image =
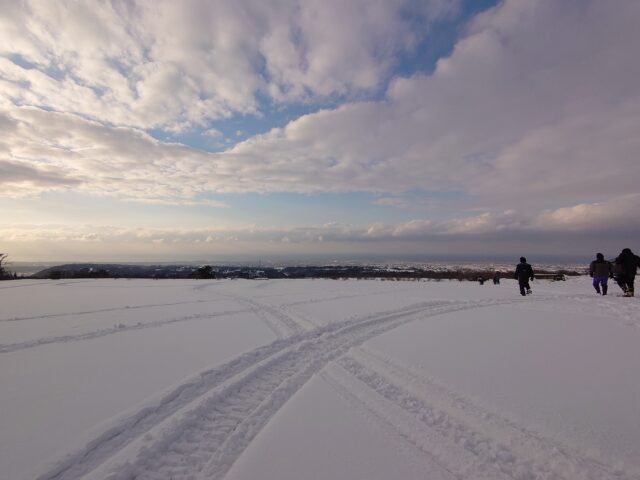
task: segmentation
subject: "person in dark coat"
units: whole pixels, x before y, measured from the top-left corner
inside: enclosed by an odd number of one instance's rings
[[[604,255],[601,253],[596,253],[596,260],[590,262],[589,273],[593,280],[592,284],[598,294],[607,295],[608,285],[607,286],[608,278],[613,277],[612,264],[604,259]]]
[[[634,284],[637,268],[640,267],[640,258],[632,252],[630,248],[624,248],[614,262],[617,274],[616,280],[618,284],[622,289],[624,293],[624,296],[630,297],[634,297]]]
[[[532,268],[530,264],[528,264],[525,257],[520,257],[520,263],[516,266],[515,277],[519,283],[519,287],[521,295],[524,296],[532,293],[529,283],[529,281],[534,279],[534,273]]]

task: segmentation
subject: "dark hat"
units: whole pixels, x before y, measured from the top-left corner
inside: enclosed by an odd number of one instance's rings
[[[605,256],[601,253],[597,253],[596,256],[599,259],[603,259],[604,257]]]
[[[526,261],[527,261],[525,257],[520,257],[520,262],[522,263],[526,263]]]

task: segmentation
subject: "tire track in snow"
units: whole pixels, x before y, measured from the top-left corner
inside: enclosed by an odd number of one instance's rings
[[[523,427],[485,410],[463,397],[426,378],[422,374],[387,357],[362,349],[355,349],[325,370],[323,377],[346,399],[386,425],[388,430],[425,454],[428,459],[433,459],[447,471],[454,473],[456,478],[499,479],[632,480],[633,476],[527,430]]]
[[[321,325],[308,318],[307,316],[293,309],[287,304],[281,304],[276,307],[282,314],[292,319],[297,323],[304,329],[308,331],[318,328]]]
[[[401,309],[353,319],[337,325],[333,324],[286,338],[244,354],[233,361],[204,373],[183,385],[151,407],[146,408],[114,427],[90,444],[82,451],[63,460],[56,468],[41,476],[39,480],[101,479],[120,480],[170,478],[175,480],[201,478],[220,480],[269,420],[312,376],[353,347],[409,321],[445,313],[513,302],[492,300],[469,302],[436,301],[426,302]]]
[[[361,297],[367,297],[375,295],[389,294],[389,291],[377,291],[363,293],[347,294],[341,294],[332,296],[299,300],[285,304],[290,307],[304,305],[309,305],[328,302],[337,300],[350,299]],[[398,293],[394,291],[393,293]]]
[[[309,321],[303,320],[298,321],[275,307],[265,304],[238,294],[230,293],[219,293],[220,297],[232,300],[245,306],[251,310],[271,330],[278,339],[289,337],[310,330],[309,325],[313,325]],[[211,286],[216,286],[221,284],[219,283],[208,282],[201,285],[195,286],[193,290],[203,290]]]
[[[55,318],[67,316],[75,316],[88,315],[98,313],[103,313],[134,310],[152,308],[197,304],[216,303],[222,301],[219,299],[214,300],[199,300],[178,302],[158,304],[149,304],[108,308],[93,310],[48,314],[26,317],[15,317],[0,319],[0,322],[9,322]]]
[[[301,322],[284,313],[283,311],[269,305],[245,298],[237,298],[237,301],[250,307],[256,314],[271,327],[279,330],[284,336],[295,335],[299,335],[312,329],[309,328]]]
[[[194,320],[205,319],[238,314],[247,312],[250,310],[235,310],[211,313],[196,314],[157,321],[145,322],[139,322],[131,325],[117,324],[111,327],[87,332],[82,334],[46,337],[12,344],[0,344],[0,354],[13,352],[58,343],[65,343],[89,340],[105,336],[138,330],[153,328]]]
[[[17,285],[13,284],[9,286],[6,286],[0,287],[0,291],[3,290],[18,288],[25,288],[33,286],[41,285],[45,284],[50,285],[50,282],[39,282],[37,283],[29,283],[19,284]]]
[[[277,338],[284,338],[288,336],[299,334],[307,331],[311,331],[321,326],[299,313],[294,311],[291,307],[313,303],[320,303],[340,299],[368,296],[377,294],[371,292],[367,294],[343,295],[325,298],[320,300],[316,299],[305,300],[282,304],[276,306],[235,294],[223,294],[228,298],[248,306],[253,309],[254,313],[270,328]],[[271,298],[272,296],[263,297],[262,298]],[[283,295],[273,295],[279,297]]]
[[[290,343],[278,340],[268,345],[259,347],[217,367],[200,373],[174,389],[154,404],[146,407],[124,419],[87,444],[82,450],[63,459],[53,470],[38,477],[38,480],[82,478],[131,443],[145,437],[147,433],[180,410],[208,392],[212,391],[229,380],[256,366],[265,359],[274,356]]]
[[[9,286],[0,287],[0,290],[19,288],[25,288],[33,286],[42,285],[50,285],[55,281],[51,280],[48,280],[35,283],[19,283],[24,281],[22,280],[17,280],[18,285],[13,283]],[[75,280],[77,281],[58,282],[54,283],[54,286],[65,286],[72,285],[80,283],[86,283],[82,280]]]
[[[286,311],[286,308],[280,308],[251,299],[237,295],[231,294],[223,294],[223,296],[233,300],[250,308],[273,332],[277,338],[283,338],[302,334],[316,329],[316,325],[300,315],[295,315]]]
[[[285,338],[291,336],[301,331],[297,328],[293,329],[288,324],[281,321],[277,318],[275,318],[253,304],[251,310],[274,334],[278,338]],[[245,303],[240,300],[237,301],[240,303]]]

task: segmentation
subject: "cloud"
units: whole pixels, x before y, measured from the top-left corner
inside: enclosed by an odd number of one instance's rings
[[[398,192],[421,188],[436,191],[460,190],[485,200],[496,198],[519,205],[547,202],[549,197],[566,201],[585,199],[595,194],[608,195],[636,192],[640,166],[636,159],[640,146],[640,85],[634,80],[640,73],[633,46],[640,41],[640,34],[630,19],[639,8],[637,2],[619,2],[614,10],[607,2],[566,3],[548,0],[533,2],[514,0],[504,2],[475,21],[450,57],[439,61],[435,73],[395,79],[384,102],[355,103],[297,119],[285,127],[235,146],[231,152],[256,163],[255,172],[270,171],[272,177],[292,178],[312,190],[319,182],[329,189]],[[278,159],[263,163],[262,158]]]
[[[76,240],[85,241],[98,241],[101,239],[100,238],[97,234],[93,233],[85,233],[76,238]]]
[[[14,183],[20,181],[29,185],[3,189],[2,196],[16,196],[54,189],[69,188],[82,192],[163,204],[197,204],[222,205],[212,200],[202,200],[198,194],[215,190],[229,180],[229,174],[218,170],[211,156],[178,144],[161,143],[143,131],[125,127],[106,127],[97,122],[83,119],[77,116],[24,107],[10,109],[9,116],[18,127],[6,134],[4,151],[0,150],[0,161],[7,180]]]
[[[57,169],[52,168],[48,166],[36,167],[3,160],[0,152],[0,185],[6,196],[22,197],[43,189],[53,190],[74,187],[82,183],[78,179],[67,177]]]
[[[197,243],[214,244],[234,244],[238,242],[279,243],[313,245],[323,243],[375,243],[392,241],[415,242],[433,241],[448,242],[452,240],[489,241],[523,239],[533,234],[538,238],[566,238],[567,233],[579,236],[587,234],[601,238],[613,232],[640,234],[640,226],[637,222],[629,223],[629,212],[637,212],[640,207],[640,194],[614,198],[607,203],[583,204],[550,210],[531,216],[511,210],[498,213],[487,212],[472,216],[464,216],[445,220],[417,219],[395,224],[374,223],[367,225],[354,225],[335,223],[316,225],[280,227],[263,227],[252,225],[233,228],[131,228],[103,225],[34,225],[4,224],[0,230],[0,240],[4,242],[20,241],[35,242],[97,241],[105,243],[146,244],[168,243],[191,244]]]
[[[135,198],[134,201],[145,204],[156,205],[183,206],[206,206],[216,208],[230,208],[229,204],[224,202],[210,199],[192,199],[192,200],[181,198]]]
[[[431,0],[424,2],[405,0],[356,0],[348,2],[317,0],[222,0],[218,1],[122,0],[104,3],[85,0],[77,2],[4,2],[0,19],[0,91],[0,98],[12,104],[45,107],[56,111],[74,113],[114,125],[162,129],[178,132],[235,114],[257,114],[259,109],[258,94],[278,102],[309,101],[337,96],[351,96],[376,90],[386,80],[397,53],[410,51],[432,23],[456,12],[458,0]],[[411,16],[420,18],[420,22],[409,22]]]
[[[205,136],[206,136],[218,139],[223,137],[223,133],[215,128],[211,128],[206,130],[201,133]]]
[[[599,203],[583,204],[544,211],[535,217],[531,223],[532,228],[549,231],[560,230],[582,232],[609,232],[613,235],[622,232],[638,232],[640,228],[638,223],[640,204],[640,194],[632,194],[614,198],[606,202]]]
[[[467,202],[462,213],[450,221],[393,226],[372,225],[353,234],[356,239],[455,234],[589,228],[589,215],[603,224],[623,226],[637,220],[637,214],[623,202],[634,202],[640,170],[640,62],[636,61],[640,32],[635,21],[640,15],[640,4],[633,0],[580,2],[507,0],[472,20],[449,57],[440,59],[433,73],[393,78],[382,101],[356,101],[363,92],[375,91],[385,85],[397,53],[411,51],[424,31],[408,26],[402,10],[420,2],[281,2],[277,10],[265,2],[208,2],[174,3],[115,2],[96,5],[39,2],[15,4],[3,11],[0,30],[0,124],[7,127],[0,142],[0,159],[7,177],[20,189],[3,189],[2,196],[64,188],[153,202],[197,203],[213,192],[289,192],[312,193],[365,191],[383,195],[378,201],[390,204],[409,191],[461,192]],[[306,102],[320,98],[339,98],[348,102],[298,118],[284,126],[250,138],[221,153],[209,153],[154,139],[144,129],[159,126],[177,131],[237,113],[258,113],[257,93],[277,102]],[[423,26],[453,13],[456,2],[431,2],[421,13]],[[350,229],[324,229],[282,234],[292,242],[297,238],[343,238]]]
[[[400,208],[407,208],[408,204],[406,200],[401,198],[395,197],[381,197],[376,199],[373,203],[376,205],[393,207]]]

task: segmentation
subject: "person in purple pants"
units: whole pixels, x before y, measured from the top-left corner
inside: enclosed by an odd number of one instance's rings
[[[613,276],[612,266],[611,262],[605,260],[602,253],[596,253],[596,259],[590,263],[589,273],[593,280],[593,286],[598,294],[607,295],[608,285],[607,286],[608,278]]]

